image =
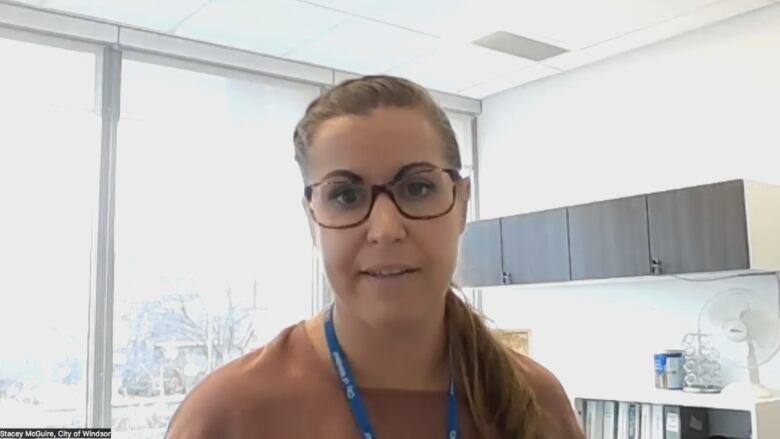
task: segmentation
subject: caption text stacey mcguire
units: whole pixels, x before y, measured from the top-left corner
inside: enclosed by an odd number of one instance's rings
[[[64,429],[49,428],[45,429],[26,429],[22,428],[10,429],[6,429],[0,428],[0,438],[32,439],[49,438],[111,438],[111,429],[74,429],[72,428]]]

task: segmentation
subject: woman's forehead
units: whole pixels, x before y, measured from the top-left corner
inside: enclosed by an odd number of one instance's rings
[[[311,142],[308,154],[309,175],[313,181],[317,181],[327,174],[336,170],[348,170],[371,180],[382,180],[392,178],[398,169],[409,163],[428,162],[440,167],[446,167],[444,148],[441,138],[431,122],[419,110],[391,108],[377,110],[366,116],[351,115],[341,116],[323,122],[317,130]]]

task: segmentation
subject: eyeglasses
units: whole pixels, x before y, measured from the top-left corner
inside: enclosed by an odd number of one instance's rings
[[[304,194],[309,203],[309,209],[314,220],[321,226],[326,228],[341,229],[357,226],[367,220],[380,193],[386,194],[395,205],[401,214],[407,218],[420,220],[437,218],[450,212],[455,204],[457,184],[462,178],[456,169],[425,168],[405,172],[401,171],[391,182],[381,185],[371,185],[364,182],[357,175],[344,175],[328,178],[318,183],[306,186]]]

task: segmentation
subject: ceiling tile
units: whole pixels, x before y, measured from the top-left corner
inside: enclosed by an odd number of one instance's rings
[[[503,30],[530,37],[540,35],[570,44],[575,48],[587,47],[622,35],[633,31],[657,24],[680,15],[688,13],[713,2],[713,0],[547,0],[543,2],[503,2],[497,10],[500,15],[496,18]]]
[[[46,2],[46,0],[15,0],[17,3],[24,4],[37,7],[43,7]]]
[[[369,11],[382,1],[388,1],[386,0],[292,0],[295,1],[301,1],[307,3],[320,5],[329,8],[355,15],[362,15]]]
[[[271,55],[279,56],[361,74],[387,72],[409,77],[433,89],[479,98],[559,71],[573,68],[696,29],[780,0],[547,0],[537,2],[509,0],[243,0],[16,0],[21,3],[169,33],[175,29],[175,35]],[[545,60],[545,66],[530,64],[524,60],[473,46],[472,42],[496,31],[505,31],[573,51]]]
[[[508,30],[518,18],[517,14],[526,14],[533,10],[536,4],[545,2],[519,2],[515,0],[430,0],[423,2],[412,0],[398,0],[394,1],[383,1],[365,15],[370,18],[437,36],[452,42],[468,43],[500,30]],[[566,48],[571,48],[568,43],[556,40],[545,35],[515,31],[514,33]],[[549,17],[554,20],[555,16]]]
[[[731,0],[727,2],[716,2],[711,5],[663,22],[654,26],[647,27],[590,47],[560,55],[543,61],[544,65],[563,70],[572,69],[616,55],[624,53],[691,31],[722,21],[745,12],[764,7],[771,3],[767,0]]]
[[[500,92],[533,81],[560,73],[560,70],[555,69],[539,64],[535,64],[524,68],[487,81],[483,83],[464,89],[458,91],[458,94],[478,99],[482,99],[492,94]]]
[[[44,0],[39,2],[41,7],[59,10],[148,29],[166,32],[205,3],[209,0],[115,0],[111,1],[83,0]]]
[[[454,27],[462,27],[463,23],[463,18],[467,17],[466,10],[473,13],[473,9],[469,8],[470,4],[469,0],[428,0],[424,1],[414,0],[381,1],[373,8],[366,12],[367,17],[388,23],[437,36],[442,36]],[[471,19],[475,18],[472,14]]]
[[[214,0],[185,22],[178,28],[176,35],[271,55],[280,55],[315,38],[349,19],[349,15],[318,6],[293,0],[267,0],[252,2],[241,0]]]
[[[392,67],[411,60],[433,50],[439,39],[430,36],[361,18],[354,18],[315,40],[285,55],[288,58],[361,74],[365,74],[385,72]]]
[[[389,73],[410,78],[430,88],[448,92],[456,92],[460,90],[532,64],[532,61],[470,44],[458,44],[444,47],[405,64],[392,69]]]

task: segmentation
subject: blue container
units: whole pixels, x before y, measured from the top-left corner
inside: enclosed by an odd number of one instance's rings
[[[683,389],[683,351],[675,350],[668,350],[654,355],[655,371],[655,387],[662,389]]]

